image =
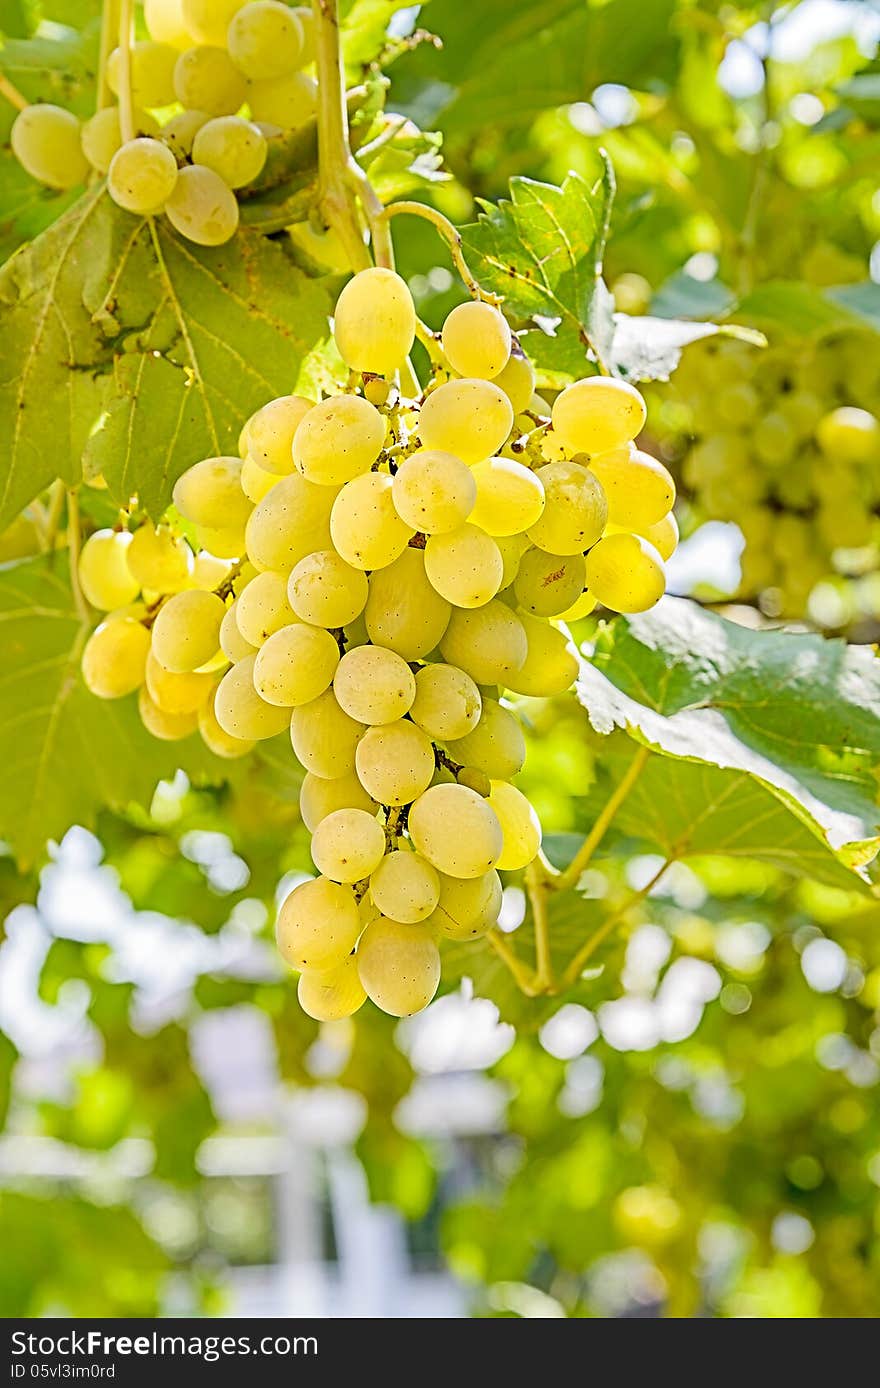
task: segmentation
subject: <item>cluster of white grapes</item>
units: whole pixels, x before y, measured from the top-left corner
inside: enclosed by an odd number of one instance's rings
[[[816,583],[835,572],[855,574],[876,568],[877,515],[880,504],[880,361],[871,336],[855,332],[797,349],[788,344],[762,352],[736,341],[716,339],[688,350],[676,374],[674,390],[652,410],[652,425],[661,437],[683,432],[689,440],[681,463],[683,477],[703,515],[737,523],[746,541],[742,562],[742,591],[750,596],[775,589],[778,611],[799,615]]]
[[[640,392],[620,380],[595,375],[564,388],[551,406],[534,392],[534,374],[500,310],[481,300],[462,304],[449,314],[438,343],[441,360],[421,401],[404,400],[393,381],[413,345],[416,321],[408,285],[393,271],[374,267],[356,274],[338,297],[335,342],[351,373],[349,388],[316,403],[293,394],[272,400],[251,417],[242,431],[238,457],[205,458],[178,479],[173,502],[210,552],[240,560],[216,591],[187,571],[184,543],[149,526],[130,536],[100,532],[82,550],[83,585],[91,601],[121,606],[94,633],[84,653],[85,678],[95,693],[113,696],[141,681],[141,710],[148,728],[166,737],[174,719],[196,720],[208,745],[230,756],[287,729],[304,772],[300,808],[319,875],[296,886],[281,906],[276,937],[283,957],[300,972],[299,999],[307,1013],[324,1021],[352,1014],[367,997],[391,1015],[411,1015],[432,1001],[440,976],[439,938],[473,939],[497,924],[503,871],[521,870],[537,855],[542,834],[533,807],[511,781],[525,760],[523,733],[509,696],[549,697],[569,689],[579,668],[566,625],[597,606],[630,613],[651,607],[665,590],[664,559],[675,549],[674,484],[665,468],[632,444],[646,417]],[[111,551],[132,590],[95,592],[94,565]],[[140,586],[144,611],[126,609]]]
[[[305,69],[313,63],[313,16],[310,7],[263,0],[144,0],[144,18],[150,38],[132,43],[127,65],[119,48],[109,55],[105,79],[118,99],[126,81],[130,87],[133,131],[128,132],[121,114],[126,102],[105,107],[83,123],[65,108],[50,103],[29,105],[18,114],[10,133],[13,152],[30,175],[52,188],[67,189],[83,183],[92,171],[106,177],[109,194],[120,207],[138,216],[164,214],[180,234],[201,245],[216,246],[228,241],[239,225],[237,191],[252,183],[263,170],[271,138],[303,124],[315,114],[317,82]]]

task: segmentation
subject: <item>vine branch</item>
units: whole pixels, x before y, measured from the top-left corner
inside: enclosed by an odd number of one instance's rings
[[[135,128],[132,86],[131,44],[133,28],[133,0],[119,0],[119,43],[120,57],[118,101],[119,106],[120,132],[124,143],[133,139],[135,134]]]
[[[438,231],[448,247],[455,267],[472,297],[495,306],[499,305],[502,301],[500,297],[482,289],[469,267],[463,252],[461,235],[451,221],[436,209],[418,202],[405,200],[393,203],[381,210],[380,217],[384,222],[396,215],[406,214],[420,217],[430,222]]]
[[[590,862],[597,848],[618,811],[638,779],[650,755],[650,750],[643,746],[636,753],[632,761],[594,823],[584,842],[569,865],[553,879],[556,888],[561,889],[574,886]]]

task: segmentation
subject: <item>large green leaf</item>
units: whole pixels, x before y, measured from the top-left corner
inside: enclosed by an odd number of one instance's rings
[[[577,174],[569,174],[561,188],[521,177],[510,180],[510,198],[495,206],[485,203],[479,221],[462,229],[463,246],[473,272],[484,286],[504,296],[506,308],[519,317],[547,320],[556,355],[577,376],[588,370],[589,351],[603,361],[609,354],[613,332],[612,299],[600,276],[614,189],[613,173],[607,162],[592,186]]]
[[[437,124],[446,132],[478,132],[486,125],[528,124],[539,112],[569,103],[588,100],[597,85],[616,82],[638,87],[673,77],[680,48],[672,20],[677,0],[608,0],[603,4],[587,4],[582,0],[540,0],[527,6],[510,4],[508,0],[483,0],[472,6],[457,0],[433,0],[420,15],[420,23],[438,34],[444,44],[441,53],[425,46],[399,60],[393,68],[392,105],[425,126]]]
[[[858,328],[880,331],[880,287],[872,282],[825,289],[795,281],[779,281],[766,282],[742,299],[737,308],[737,314],[760,327],[801,338],[817,338]]]
[[[194,781],[222,781],[229,771],[195,736],[179,743],[163,743],[149,736],[139,720],[134,696],[116,701],[100,701],[86,690],[79,673],[79,661],[90,627],[81,621],[73,605],[61,554],[56,567],[45,557],[0,568],[0,627],[5,661],[0,681],[0,756],[4,769],[0,794],[0,836],[9,842],[19,860],[28,864],[41,855],[49,838],[59,838],[75,822],[91,828],[102,806],[149,805],[158,779],[170,777],[181,767]]]
[[[81,198],[70,211],[0,271],[0,300],[5,306],[6,373],[0,385],[0,426],[10,442],[0,473],[0,523],[9,518],[58,475],[73,484],[80,478],[87,441],[89,470],[104,472],[115,498],[123,505],[136,492],[153,516],[163,511],[177,476],[201,456],[233,450],[243,420],[266,399],[292,389],[311,349],[327,338],[328,301],[322,288],[302,274],[272,241],[245,231],[224,247],[205,251],[177,237],[164,221],[150,222],[125,215],[98,187]]]
[[[872,651],[809,635],[750,631],[684,600],[666,599],[650,613],[619,621],[600,632],[592,659],[582,667],[578,694],[598,732],[606,734],[619,727],[654,752],[623,809],[633,832],[641,822],[658,847],[696,853],[742,854],[789,866],[794,871],[857,887],[863,880],[850,871],[872,858],[877,846],[876,768],[880,762],[880,665]],[[602,758],[603,766],[618,744],[610,743]],[[624,743],[617,760],[631,756]]]

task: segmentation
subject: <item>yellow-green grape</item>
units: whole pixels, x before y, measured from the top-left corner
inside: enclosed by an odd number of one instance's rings
[[[196,539],[199,547],[225,559],[236,559],[244,555],[246,549],[245,526],[239,525],[234,527],[214,528],[196,526]]]
[[[562,556],[549,554],[537,548],[531,548],[522,558],[514,585],[516,598],[521,607],[533,615],[544,617],[555,616],[568,609],[583,593],[585,586],[585,562],[582,555],[576,554]]]
[[[648,542],[657,550],[662,560],[667,561],[672,557],[678,545],[679,537],[679,528],[674,514],[671,510],[662,520],[639,531]]]
[[[162,141],[148,137],[138,137],[122,145],[112,158],[107,177],[107,189],[112,199],[125,210],[137,215],[151,215],[162,210],[167,200],[174,190],[178,177],[177,163],[170,149]]]
[[[168,593],[176,591],[183,587],[189,577],[192,566],[192,554],[184,538],[174,536],[167,526],[154,527],[151,522],[145,522],[134,532],[126,553],[128,566],[134,579],[140,588],[159,593]]]
[[[470,610],[454,609],[445,633],[440,642],[440,651],[445,661],[462,669],[479,685],[507,684],[515,671],[523,665],[528,652],[528,644],[522,621],[504,602],[494,599],[483,607]]]
[[[306,771],[327,779],[335,779],[349,774],[355,770],[355,751],[364,732],[364,726],[358,723],[342,710],[331,687],[308,704],[294,708],[290,723],[291,737],[294,753]]]
[[[221,456],[202,460],[184,472],[174,485],[172,497],[174,506],[186,519],[199,526],[219,529],[232,525],[246,522],[253,508],[251,503],[241,490],[242,461],[238,457]]]
[[[240,8],[230,22],[226,38],[227,48],[234,63],[247,77],[255,80],[279,78],[299,68],[303,62],[304,36],[300,21],[287,5],[274,0],[254,0]]]
[[[354,771],[330,779],[322,778],[309,771],[305,776],[300,790],[299,805],[302,820],[308,830],[312,833],[324,819],[338,810],[351,809],[363,810],[374,816],[379,805],[363,788]]]
[[[367,878],[380,863],[385,852],[385,831],[373,815],[361,809],[343,808],[332,813],[322,820],[313,833],[310,849],[315,864],[321,874],[335,881],[353,884]]]
[[[340,1021],[351,1016],[365,1003],[367,996],[359,977],[356,958],[352,955],[334,968],[322,972],[314,970],[302,971],[298,982],[297,995],[300,1006],[307,1015],[320,1022]]]
[[[427,919],[435,909],[439,901],[440,885],[438,872],[420,855],[405,849],[399,849],[384,855],[370,877],[370,894],[375,905],[383,916],[405,924],[415,924]]]
[[[410,1016],[424,1009],[432,1000],[439,984],[441,968],[439,952],[429,930],[422,925],[408,925],[379,916],[367,926],[360,941],[356,958],[359,978],[368,996],[383,1012],[396,1017]]]
[[[876,459],[880,453],[880,423],[875,416],[866,410],[849,406],[842,406],[825,415],[819,422],[816,431],[816,438],[823,452],[832,460],[847,463],[866,463]]]
[[[178,674],[195,671],[212,659],[218,650],[220,626],[225,612],[224,602],[214,593],[195,590],[177,593],[168,599],[158,612],[153,627],[153,650],[157,660],[168,670]]]
[[[333,396],[310,408],[300,421],[293,437],[293,461],[300,473],[313,483],[337,487],[369,471],[378,457],[385,439],[386,428],[384,418],[369,401],[354,395]]]
[[[234,759],[245,755],[252,751],[256,741],[243,739],[229,734],[222,728],[217,719],[215,709],[215,695],[211,694],[200,707],[197,714],[198,729],[202,739],[209,751],[223,759]]]
[[[189,240],[201,246],[217,246],[225,243],[233,236],[238,226],[239,216],[238,203],[233,192],[213,170],[201,165],[191,165],[180,170],[174,190],[163,208],[173,227]]]
[[[299,884],[285,899],[280,909],[276,930],[276,938],[279,951],[288,964],[300,970],[327,970],[338,967],[354,949],[361,927],[357,903],[350,887],[319,877]]]
[[[294,471],[294,462],[292,450],[293,439],[300,421],[314,408],[314,402],[297,395],[285,395],[270,401],[251,416],[246,425],[242,441],[246,448],[247,456],[259,469],[272,474],[287,475]]]
[[[250,83],[248,87],[248,99],[253,119],[265,124],[283,129],[296,129],[314,117],[317,100],[317,84],[312,76],[297,71],[291,75],[269,80]]]
[[[459,739],[446,743],[449,754],[455,761],[477,769],[493,779],[509,779],[521,770],[525,762],[526,750],[522,728],[515,714],[494,699],[483,696],[481,716],[475,728]]]
[[[633,440],[643,428],[646,417],[645,402],[639,391],[629,383],[609,377],[595,376],[568,385],[555,399],[551,413],[553,428],[566,448],[572,453],[598,454],[621,447]]]
[[[453,370],[461,376],[488,380],[497,376],[509,362],[511,348],[511,333],[507,321],[499,310],[484,302],[470,301],[459,305],[450,312],[444,323],[441,335],[442,348]]]
[[[182,0],[144,0],[144,19],[149,36],[158,42],[170,45],[179,49],[190,47],[193,42],[193,37],[187,29],[183,17]]]
[[[455,940],[466,940],[480,937],[497,924],[502,902],[502,885],[497,871],[493,868],[480,876],[466,880],[440,873],[439,878],[440,893],[437,907],[431,919],[431,925],[445,937]]]
[[[369,592],[368,581],[364,572],[349,565],[333,550],[316,550],[299,561],[291,573],[287,588],[288,600],[293,611],[301,620],[331,629],[339,629],[354,621],[365,608]]]
[[[130,533],[103,529],[93,533],[84,543],[79,559],[78,574],[81,588],[88,602],[97,609],[107,611],[126,606],[136,598],[140,590],[140,584],[130,571],[127,555],[133,537]]]
[[[174,154],[178,161],[182,162],[190,158],[195,138],[199,130],[212,118],[207,112],[189,109],[180,112],[169,120],[161,129],[161,137]]]
[[[386,375],[396,370],[408,355],[415,337],[415,310],[411,294],[405,281],[394,271],[380,267],[370,267],[357,273],[343,289],[337,301],[334,322],[334,336],[339,353],[351,370]]]
[[[515,416],[524,412],[530,405],[534,391],[535,373],[531,363],[514,339],[513,348],[507,364],[493,379],[493,383],[507,395]]]
[[[174,90],[177,100],[186,108],[205,112],[214,117],[235,114],[245,102],[248,94],[246,80],[222,47],[198,45],[186,50],[177,57],[174,73]]]
[[[90,692],[101,699],[115,699],[131,693],[143,683],[150,642],[149,631],[138,621],[129,617],[110,618],[97,627],[85,645],[81,662],[83,679]]]
[[[214,699],[214,714],[221,729],[230,736],[247,742],[254,742],[275,736],[287,728],[290,721],[290,709],[267,703],[257,692],[254,683],[255,656],[245,656],[228,670],[218,684]]]
[[[439,595],[427,579],[422,551],[407,547],[392,564],[372,573],[369,579],[369,593],[364,614],[367,633],[371,641],[394,651],[408,661],[421,659],[436,648],[448,626],[451,610],[450,604]]]
[[[368,571],[380,569],[392,563],[406,548],[414,530],[399,518],[393,502],[393,480],[387,473],[367,472],[344,485],[333,503],[330,519],[330,532],[333,544],[342,557],[352,566]]]
[[[499,549],[504,567],[500,591],[510,587],[515,580],[523,556],[530,547],[527,535],[518,534],[511,536],[495,536],[495,542]]]
[[[138,696],[138,711],[143,725],[150,734],[160,740],[167,741],[176,741],[181,740],[195,732],[198,725],[197,713],[170,713],[163,709],[153,700],[145,687],[141,687]]]
[[[376,645],[363,645],[352,648],[340,660],[333,679],[334,691],[341,708],[358,722],[370,725],[378,725],[392,723],[401,718],[409,711],[415,696],[415,679],[406,661],[394,652]]]
[[[468,464],[477,463],[497,453],[508,437],[513,424],[513,412],[508,396],[492,382],[475,379],[450,380],[430,393],[422,406],[419,418],[419,436],[423,448],[452,453]]]
[[[187,31],[201,44],[225,46],[229,27],[234,16],[244,3],[244,0],[181,0],[181,10],[183,23]]]
[[[145,671],[145,684],[152,701],[165,712],[171,714],[187,714],[196,712],[205,702],[212,691],[215,681],[213,674],[197,672],[177,673],[164,669],[151,648],[147,659]]]
[[[538,521],[544,510],[545,498],[543,485],[538,475],[517,461],[502,457],[493,457],[475,465],[472,471],[477,491],[476,502],[470,518],[472,524],[479,526],[492,536],[510,536],[527,530]]]
[[[261,501],[276,484],[281,480],[279,474],[269,472],[263,469],[250,458],[246,457],[243,461],[241,472],[241,488],[245,496],[255,504]]]
[[[133,44],[130,51],[131,73],[131,95],[134,106],[145,110],[166,107],[175,101],[174,72],[179,53],[177,49],[167,44],[151,40],[143,40]],[[115,48],[108,57],[106,69],[107,84],[114,95],[119,96],[122,82],[122,56],[120,48]]]
[[[517,788],[504,780],[492,780],[488,803],[495,812],[501,825],[504,845],[496,867],[501,870],[512,871],[524,868],[534,859],[540,848],[542,835],[540,823],[536,812],[524,794]]]
[[[545,504],[543,514],[527,531],[532,543],[552,554],[565,555],[583,553],[601,536],[608,518],[608,506],[601,484],[591,471],[575,462],[561,461],[542,466],[536,473],[545,490]]]
[[[477,498],[477,488],[472,470],[452,454],[421,449],[404,460],[399,467],[393,481],[392,493],[395,507],[402,519],[416,530],[429,534],[447,533],[458,528],[468,519]]]
[[[311,702],[330,686],[339,660],[339,648],[333,637],[325,629],[298,622],[280,629],[268,637],[256,656],[254,668],[254,684],[257,691],[267,702],[283,707],[293,707]]]
[[[111,106],[98,111],[81,126],[81,147],[90,165],[103,174],[107,174],[114,155],[123,143],[120,127],[119,107]],[[143,136],[160,137],[160,127],[153,117],[142,111],[134,111],[134,121],[136,133]]]
[[[590,468],[601,484],[608,503],[608,519],[611,523],[643,532],[643,528],[662,521],[674,504],[676,492],[674,480],[666,467],[650,455],[641,451],[625,447],[605,454],[598,455],[590,459]]]
[[[62,107],[46,103],[28,106],[21,110],[12,125],[10,139],[13,152],[20,163],[30,176],[47,186],[57,189],[71,188],[85,181],[89,171],[89,165],[81,146],[81,127],[77,117]]]
[[[431,738],[443,742],[464,737],[479,725],[482,706],[480,691],[471,677],[456,666],[433,662],[421,668],[415,676],[415,696],[410,711],[411,718]]]
[[[318,266],[346,273],[351,266],[345,247],[339,234],[332,228],[314,228],[309,221],[291,224],[286,229],[291,241],[312,261]]]
[[[358,743],[355,756],[357,774],[363,786],[378,803],[388,806],[409,804],[429,786],[435,770],[434,750],[430,740],[423,731],[410,721],[404,719],[397,722],[369,728]]]
[[[262,171],[268,152],[267,140],[261,129],[254,123],[233,115],[214,118],[205,123],[195,135],[192,148],[193,162],[211,169],[232,189],[240,188],[252,182]]]
[[[520,610],[518,614],[526,632],[528,651],[526,659],[522,666],[504,682],[515,693],[536,697],[548,697],[566,692],[578,676],[578,660],[565,634],[546,621]]]
[[[283,571],[286,575],[307,554],[314,550],[331,548],[330,513],[334,498],[333,490],[312,484],[296,473],[280,480],[254,509],[247,524],[246,534],[247,554],[257,569]]]
[[[300,61],[300,66],[307,66],[315,60],[315,20],[313,11],[309,5],[291,6],[291,13],[297,17],[301,26],[303,34],[303,49]]]
[[[586,588],[570,607],[557,615],[560,621],[567,623],[579,620],[593,612],[597,604],[596,599]]]
[[[193,566],[187,588],[209,591],[213,591],[228,577],[231,567],[228,560],[223,559],[201,550],[194,557]]]
[[[635,613],[647,610],[659,600],[665,589],[665,573],[660,556],[651,544],[640,535],[617,533],[603,538],[590,551],[586,558],[586,585],[599,603],[615,611],[626,613]]]
[[[288,601],[287,582],[283,574],[271,570],[259,574],[251,581],[236,600],[236,622],[242,637],[254,648],[260,648],[268,638],[296,621],[296,616]]]
[[[474,608],[483,606],[499,592],[504,570],[503,561],[499,550],[492,537],[476,526],[466,523],[453,532],[429,536],[424,553],[426,574],[433,587],[448,601],[460,608]]]
[[[415,849],[441,872],[460,878],[476,878],[495,866],[503,850],[503,834],[497,815],[485,799],[468,787],[457,784],[437,784],[424,791],[411,806],[408,818],[408,830]]]

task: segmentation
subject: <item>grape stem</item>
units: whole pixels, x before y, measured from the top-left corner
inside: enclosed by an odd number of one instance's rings
[[[107,77],[107,65],[119,28],[119,0],[104,0],[102,12],[97,90],[96,97],[96,110],[100,110],[111,104],[111,94]]]
[[[506,966],[520,990],[526,997],[537,997],[540,991],[532,974],[502,933],[496,927],[488,932],[486,938],[490,946]]]
[[[318,117],[318,144],[319,158],[318,205],[327,224],[333,228],[341,239],[352,269],[356,271],[369,267],[371,258],[363,240],[352,176],[353,158],[350,147],[347,109],[339,37],[338,0],[311,0],[316,26],[316,52],[319,88]]]
[[[538,990],[544,992],[554,991],[555,982],[550,945],[550,935],[548,909],[547,880],[538,857],[527,866],[525,873],[525,886],[532,908],[535,933],[535,950],[536,960],[535,985]]]
[[[586,964],[595,951],[625,917],[634,906],[646,899],[675,860],[674,856],[670,854],[643,887],[631,895],[623,905],[611,913],[593,933],[571,960],[558,984],[552,991],[556,993],[563,992],[576,984]]]
[[[119,0],[119,18],[118,39],[120,55],[119,82],[119,108],[120,132],[124,143],[134,138],[135,130],[132,84],[131,45],[133,25],[133,0]]]
[[[14,85],[8,78],[0,73],[0,94],[14,107],[20,111],[24,109],[30,104],[27,99]]]
[[[89,608],[82,590],[79,577],[79,562],[81,543],[81,533],[78,495],[72,488],[67,494],[69,567],[71,588],[77,613],[82,623],[88,623],[90,619]]]
[[[584,871],[591,861],[596,850],[615,816],[637,781],[650,756],[650,748],[642,746],[637,751],[632,761],[595,821],[590,832],[566,869],[553,875],[550,882],[555,889],[563,889],[575,886]]]
[[[454,264],[461,278],[472,297],[495,306],[499,305],[502,301],[500,297],[482,289],[469,267],[463,252],[461,235],[451,221],[437,210],[425,204],[404,200],[392,204],[380,211],[381,219],[385,221],[396,215],[407,214],[420,217],[430,222],[438,231],[448,247]]]

